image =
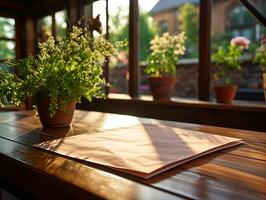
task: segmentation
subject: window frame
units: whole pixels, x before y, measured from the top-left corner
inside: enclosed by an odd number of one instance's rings
[[[210,78],[211,74],[211,12],[212,0],[199,0],[199,28],[200,26],[199,35],[199,64],[198,71],[199,69],[198,86],[198,99],[205,101],[210,101],[210,90],[211,82]],[[139,91],[140,71],[138,55],[139,53],[139,44],[138,46],[139,38],[139,29],[138,25],[139,21],[139,7],[138,0],[129,0],[129,77],[129,96],[132,98],[139,98]],[[73,21],[81,17],[81,9],[83,9],[83,5],[89,2],[91,3],[97,0],[93,0],[73,1],[69,0],[69,5],[77,9],[75,12],[71,11],[70,6],[67,7],[68,15],[70,17],[70,21],[74,22]],[[254,6],[250,5],[248,0],[239,0],[263,25],[263,20],[265,18]],[[109,80],[109,69],[105,65],[105,71],[104,75],[107,81]],[[106,4],[107,6],[106,11],[108,14],[108,0],[106,0]],[[108,95],[108,88],[105,93]]]
[[[58,33],[57,34],[57,29],[56,25],[57,25],[56,17],[56,13],[58,12],[65,11],[66,13],[66,17],[67,15],[67,10],[65,9],[62,9],[54,11],[51,13],[40,16],[37,18],[36,19],[36,26],[37,24],[37,21],[49,16],[51,17],[51,37],[52,35],[55,39],[56,38]],[[39,34],[37,28],[37,26],[36,27],[36,36],[37,36],[36,39],[36,41],[39,36],[38,35]],[[66,27],[66,31],[68,28],[69,27]],[[67,21],[66,22],[67,24]]]
[[[210,100],[210,83],[211,61],[211,51],[210,53],[211,45],[210,29],[211,27],[211,0],[200,0],[200,15],[199,46],[199,69],[198,90],[198,99],[208,101]],[[128,93],[131,98],[138,98],[139,96],[140,68],[139,59],[139,24],[139,7],[138,0],[129,0],[129,78],[129,89]],[[105,76],[106,80],[109,80],[109,71],[108,67],[105,67]],[[108,8],[108,0],[106,0],[106,4]],[[109,92],[107,88],[106,92],[107,96]],[[200,53],[201,52],[206,52],[204,53]]]
[[[256,41],[256,29],[255,31],[256,26],[258,23],[255,19],[254,21],[250,23],[236,24],[227,24],[226,26],[226,30],[229,31],[240,31],[242,33],[246,29],[252,29],[252,38],[249,39],[253,39],[251,40]],[[242,12],[245,12],[245,7],[242,5],[238,3],[236,3],[232,5],[227,9],[227,15],[226,21],[230,21],[230,15],[233,10],[237,8],[240,8]],[[252,19],[254,18],[252,15]],[[247,10],[246,12],[248,12]],[[242,35],[244,34],[240,34]]]

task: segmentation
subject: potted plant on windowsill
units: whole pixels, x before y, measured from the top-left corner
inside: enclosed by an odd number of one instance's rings
[[[253,63],[259,64],[259,66],[262,72],[263,80],[263,85],[265,97],[265,102],[266,100],[266,36],[264,36],[261,41],[261,45],[256,51],[256,53],[253,61],[255,62]]]
[[[72,120],[76,102],[80,100],[81,96],[86,97],[90,102],[93,97],[99,98],[104,97],[103,88],[105,84],[102,67],[105,57],[115,53],[118,48],[124,45],[124,42],[118,42],[110,43],[102,36],[93,39],[86,28],[80,28],[74,26],[69,34],[64,38],[58,38],[55,40],[52,36],[45,42],[39,44],[40,52],[34,57],[32,56],[22,60],[16,61],[9,61],[8,65],[16,67],[16,73],[12,73],[7,71],[0,71],[0,104],[6,103],[17,104],[28,97],[33,97],[33,103],[36,107],[43,127],[64,127],[69,126]]]
[[[239,62],[239,59],[243,50],[248,48],[250,41],[244,37],[239,36],[232,39],[228,48],[226,48],[220,47],[217,52],[213,55],[213,59],[215,63],[214,68],[215,66],[214,80],[215,80],[220,83],[214,87],[214,91],[217,102],[230,104],[234,98],[235,97],[238,86],[234,84],[233,83],[231,75],[232,75],[232,72],[241,70],[241,66]]]
[[[181,32],[180,34],[172,36],[168,33],[164,33],[161,37],[157,36],[150,42],[150,47],[151,53],[147,59],[147,67],[145,68],[145,72],[149,77],[149,83],[152,94],[154,99],[160,99],[169,100],[171,96],[171,92],[172,92],[175,86],[176,78],[176,65],[178,64],[180,55],[183,55],[185,51],[185,47],[184,45],[186,37],[184,32]]]

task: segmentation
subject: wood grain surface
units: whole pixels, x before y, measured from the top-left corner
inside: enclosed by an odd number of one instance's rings
[[[60,129],[42,130],[40,123],[32,111],[14,112],[0,112],[0,186],[21,198],[48,199],[160,199],[266,199],[266,136],[264,132],[258,132],[209,126],[133,117],[131,116],[97,112],[92,112],[76,110],[71,128]],[[149,124],[159,124],[204,132],[210,134],[215,134],[240,138],[244,140],[244,144],[210,154],[187,163],[147,180],[140,179],[96,164],[78,161],[36,148],[29,145],[49,140],[74,135],[99,131],[121,127],[125,127],[142,123]]]

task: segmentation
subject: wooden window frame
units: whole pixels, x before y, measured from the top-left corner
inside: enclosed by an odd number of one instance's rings
[[[136,14],[138,11],[138,0],[130,0],[129,25],[129,45],[131,43],[129,55],[129,69],[130,73],[129,86],[129,95],[110,94],[106,100],[96,99],[90,103],[84,99],[81,103],[77,105],[77,109],[107,112],[125,114],[143,117],[147,117],[184,122],[203,124],[260,131],[265,131],[266,129],[265,118],[266,108],[263,102],[261,103],[240,102],[235,104],[227,105],[219,104],[214,102],[210,102],[210,87],[211,65],[211,14],[212,0],[200,0],[200,13],[199,48],[199,68],[198,89],[199,93],[198,100],[194,100],[192,101],[179,99],[165,102],[163,101],[153,101],[152,98],[146,99],[143,96],[139,97],[138,92],[139,69],[138,58],[138,46],[136,41],[138,41],[138,15]],[[105,73],[106,78],[108,78],[108,73]],[[253,15],[257,15],[259,13],[254,12]],[[240,0],[244,2],[249,0]]]
[[[211,30],[211,0],[200,0],[200,25],[199,36],[200,40],[199,43],[199,67],[198,92],[199,94],[198,99],[208,101],[210,100],[210,81],[211,59],[211,46],[211,40],[210,36]],[[138,0],[129,0],[129,78],[129,89],[128,93],[131,98],[139,98],[139,85],[140,75],[138,54],[139,48],[138,41],[139,43],[139,27],[138,23],[139,19],[139,9]],[[67,6],[68,16],[73,25],[75,19],[80,19],[81,9],[88,1],[84,1],[78,2],[79,1],[68,0]],[[104,75],[106,80],[109,81],[109,73],[108,64],[105,64],[105,70]],[[106,12],[108,17],[108,0],[106,0],[106,6],[107,4]],[[74,8],[73,7],[80,10],[75,12],[69,8]],[[108,29],[108,22],[107,25],[107,38],[109,34]],[[109,92],[106,88],[106,94],[108,95]],[[90,1],[91,4],[94,0]]]
[[[200,0],[200,13],[205,13],[200,15],[200,27],[199,36],[200,40],[199,45],[199,67],[198,92],[199,94],[198,99],[208,101],[210,98],[210,81],[211,59],[210,53],[211,46],[210,36],[211,30],[211,0]],[[138,0],[129,0],[129,78],[129,89],[128,93],[131,98],[139,98],[139,85],[140,75],[138,54],[139,48],[138,41],[139,43],[139,27],[138,23],[139,19],[139,7]],[[109,71],[108,67],[105,67],[105,76],[106,80],[109,80]],[[107,17],[108,15],[108,0],[106,0],[107,9]],[[105,93],[108,95],[108,88]],[[108,32],[108,25],[107,30]]]
[[[251,39],[255,41],[256,36],[255,32],[255,28],[258,23],[257,23],[255,19],[254,23],[244,24],[239,25],[233,24],[234,25],[230,24],[227,24],[226,29],[226,31],[230,32],[233,31],[239,31],[241,32],[246,29],[252,29],[253,33],[253,37]],[[227,12],[227,19],[225,20],[229,21],[229,18],[228,18],[233,9],[234,9],[238,7],[245,10],[245,7],[242,7],[244,6],[238,3],[236,3],[232,5],[227,9],[226,14]],[[253,15],[252,18],[254,19]]]
[[[158,101],[154,101],[150,98],[148,100],[138,96],[139,67],[138,58],[138,45],[136,41],[138,41],[138,0],[130,0],[129,25],[129,41],[130,47],[129,58],[130,56],[129,65],[130,76],[129,83],[129,94],[122,97],[115,98],[111,96],[105,100],[97,99],[90,103],[85,100],[76,106],[79,109],[118,113],[146,117],[194,123],[245,129],[262,131],[266,131],[265,116],[266,108],[264,103],[258,104],[256,103],[242,102],[230,105],[224,105],[209,101],[210,95],[210,84],[211,54],[210,50],[211,40],[210,36],[211,28],[211,0],[200,0],[200,16],[199,47],[199,100],[177,100],[165,102]],[[35,4],[32,9],[34,18],[37,19],[63,9],[65,5],[67,11],[70,25],[74,25],[81,16],[83,5],[94,0],[66,0],[58,5],[47,5],[52,1],[42,1],[43,5]],[[238,0],[249,8],[250,12],[265,25],[266,21],[264,16],[260,13],[250,4],[249,0]],[[108,81],[109,78],[109,69],[105,65],[105,76]],[[107,39],[108,37],[108,27],[107,29]],[[48,6],[50,9],[44,9]],[[105,93],[108,94],[108,88]],[[106,11],[108,14],[108,6]]]
[[[43,16],[39,17],[36,19],[36,24],[37,22],[37,20],[42,19],[48,16],[52,17],[51,18],[51,23],[52,21],[51,26],[51,35],[56,38],[57,37],[56,22],[56,18],[55,16],[57,12],[64,11],[64,8],[63,10],[59,10]],[[38,35],[37,31],[36,32]]]
[[[199,33],[199,47],[198,90],[198,100],[210,101],[210,87],[211,65],[211,10],[212,0],[200,0],[199,3],[200,14],[199,25],[200,28]],[[129,89],[128,93],[131,98],[139,98],[139,87],[140,73],[138,56],[139,44],[138,46],[139,38],[139,29],[138,25],[139,17],[138,13],[139,11],[138,4],[138,0],[129,0],[129,70]],[[51,10],[53,14],[54,13],[66,7],[68,17],[70,22],[71,26],[75,24],[77,20],[82,17],[82,9],[85,4],[89,2],[91,3],[97,0],[65,0],[62,2],[55,2],[55,5],[48,5],[53,1],[43,1],[40,5],[36,3],[32,6],[35,19],[37,19],[47,15],[51,15]],[[241,3],[257,18],[260,22],[266,26],[266,19],[264,15],[248,0],[237,0]],[[109,73],[108,62],[105,66],[105,70],[104,75],[107,81],[109,80]],[[108,13],[108,0],[106,0],[106,6],[107,21],[109,16]],[[55,26],[52,27],[52,32],[56,34]],[[107,37],[108,39],[108,23],[106,23]],[[108,96],[108,88],[106,88],[106,93]]]
[[[211,62],[211,14],[212,0],[199,0],[199,11],[200,15],[199,22],[199,57],[198,80],[198,100],[209,101],[210,99],[210,90]],[[131,98],[139,98],[139,86],[140,74],[138,54],[139,48],[138,41],[139,43],[139,29],[138,25],[139,19],[139,7],[138,0],[129,0],[129,78],[129,89],[128,93]],[[65,0],[64,4],[66,8],[68,17],[70,21],[70,25],[74,25],[77,20],[81,18],[83,6],[87,3],[91,3],[98,0]],[[237,0],[243,5],[254,15],[257,20],[259,20],[262,24],[266,25],[266,19],[264,15],[248,0]],[[109,80],[109,74],[108,61],[105,66],[104,75],[107,81]],[[106,5],[107,22],[109,17],[108,8],[108,0],[106,0]],[[106,22],[107,38],[109,37],[108,26]],[[56,33],[55,26],[52,26],[52,32]],[[109,94],[108,88],[106,88],[106,94]],[[55,14],[56,10],[53,10],[54,15]],[[46,15],[50,15],[47,12]],[[55,22],[55,17],[53,17],[53,18]]]
[[[211,16],[212,0],[200,0],[199,7],[199,44],[199,53],[198,86],[198,100],[209,101],[210,99],[210,87],[211,83],[210,79],[211,73]],[[129,50],[129,77],[130,75],[129,84],[129,93],[130,97],[135,98],[139,97],[138,85],[139,79],[138,47],[139,36],[138,21],[138,0],[130,0],[129,15]],[[263,24],[266,25],[266,19],[264,15],[248,0],[239,0],[249,11],[253,16]]]

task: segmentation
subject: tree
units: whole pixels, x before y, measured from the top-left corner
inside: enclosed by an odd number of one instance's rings
[[[153,26],[151,22],[149,22],[149,15],[146,13],[141,12],[140,15],[139,21],[140,27],[139,26],[140,30],[140,54],[139,56],[141,61],[146,61],[147,57],[150,53],[150,52],[149,48],[151,39],[155,36],[156,30],[154,26]]]
[[[185,43],[185,45],[187,49],[187,55],[185,55],[189,58],[197,58],[198,56],[198,48],[199,23],[199,17],[198,6],[195,5],[190,3],[185,3],[179,8],[178,13],[179,30],[185,32],[187,37],[187,39]]]
[[[15,34],[15,24],[14,19],[0,17],[0,37],[7,38],[13,38]],[[13,58],[15,55],[15,45],[13,41],[1,40],[0,41],[0,59],[6,59]]]
[[[149,49],[149,45],[150,41],[154,36],[156,31],[152,24],[149,20],[149,16],[148,13],[140,12],[139,21],[139,27],[140,35],[139,33],[140,39],[140,48],[139,52],[140,52],[139,56],[141,61],[146,61],[146,59],[150,52]],[[122,27],[120,23],[121,19],[125,19],[125,16],[123,17],[119,15],[121,8],[119,8],[117,13],[116,15],[111,17],[112,24],[113,26],[110,32],[110,37],[111,41],[121,40],[128,39],[128,35],[129,27],[128,20]]]

